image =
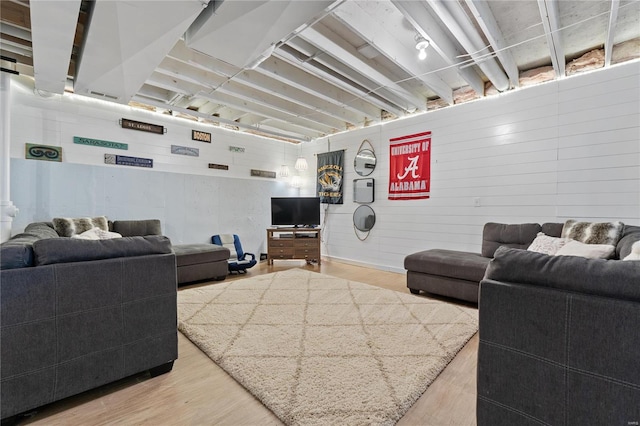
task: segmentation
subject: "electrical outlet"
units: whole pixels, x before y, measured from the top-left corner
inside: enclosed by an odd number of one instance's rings
[[[474,206],[477,207],[481,206],[481,199],[479,197],[475,197],[474,200]]]

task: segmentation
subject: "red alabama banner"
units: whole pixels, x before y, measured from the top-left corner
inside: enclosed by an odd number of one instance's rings
[[[390,159],[389,200],[425,199],[430,197],[430,153],[431,131],[398,137],[390,139]]]

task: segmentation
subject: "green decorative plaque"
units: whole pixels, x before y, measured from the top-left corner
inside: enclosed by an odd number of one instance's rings
[[[115,149],[128,150],[128,144],[103,140],[94,139],[75,136],[74,135],[73,140],[75,144],[79,144],[99,147],[110,148]]]
[[[25,143],[25,158],[28,159],[61,162],[62,160],[62,147],[37,144],[33,144]]]

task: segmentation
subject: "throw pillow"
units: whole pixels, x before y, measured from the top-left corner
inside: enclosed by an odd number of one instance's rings
[[[555,256],[579,256],[594,259],[607,259],[611,258],[615,251],[615,246],[607,244],[587,244],[574,240],[569,240],[565,245],[556,252]]]
[[[564,224],[561,237],[575,240],[588,244],[597,244],[616,245],[620,238],[624,227],[623,223],[619,221],[615,222],[578,222],[574,220],[567,220]]]
[[[625,261],[632,260],[640,260],[640,241],[637,241],[632,245],[632,249],[630,254],[626,256],[623,260]]]
[[[108,232],[108,223],[105,216],[91,218],[87,217],[83,218],[54,218],[52,221],[54,229],[61,237],[70,237],[76,234],[80,234],[89,230],[95,227],[97,227]]]
[[[530,251],[541,253],[549,255],[553,255],[568,242],[563,238],[552,237],[545,234],[541,232],[539,232],[536,237],[527,250]]]
[[[97,227],[91,229],[80,234],[73,235],[71,238],[93,240],[101,240],[117,238],[122,238],[122,235],[114,232],[105,231]]]

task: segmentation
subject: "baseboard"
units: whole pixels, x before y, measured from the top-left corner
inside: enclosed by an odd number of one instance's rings
[[[322,257],[323,259],[332,260],[348,264],[370,268],[385,271],[405,274],[406,270],[402,268],[398,268],[386,265],[373,264],[340,257],[323,255]]]

